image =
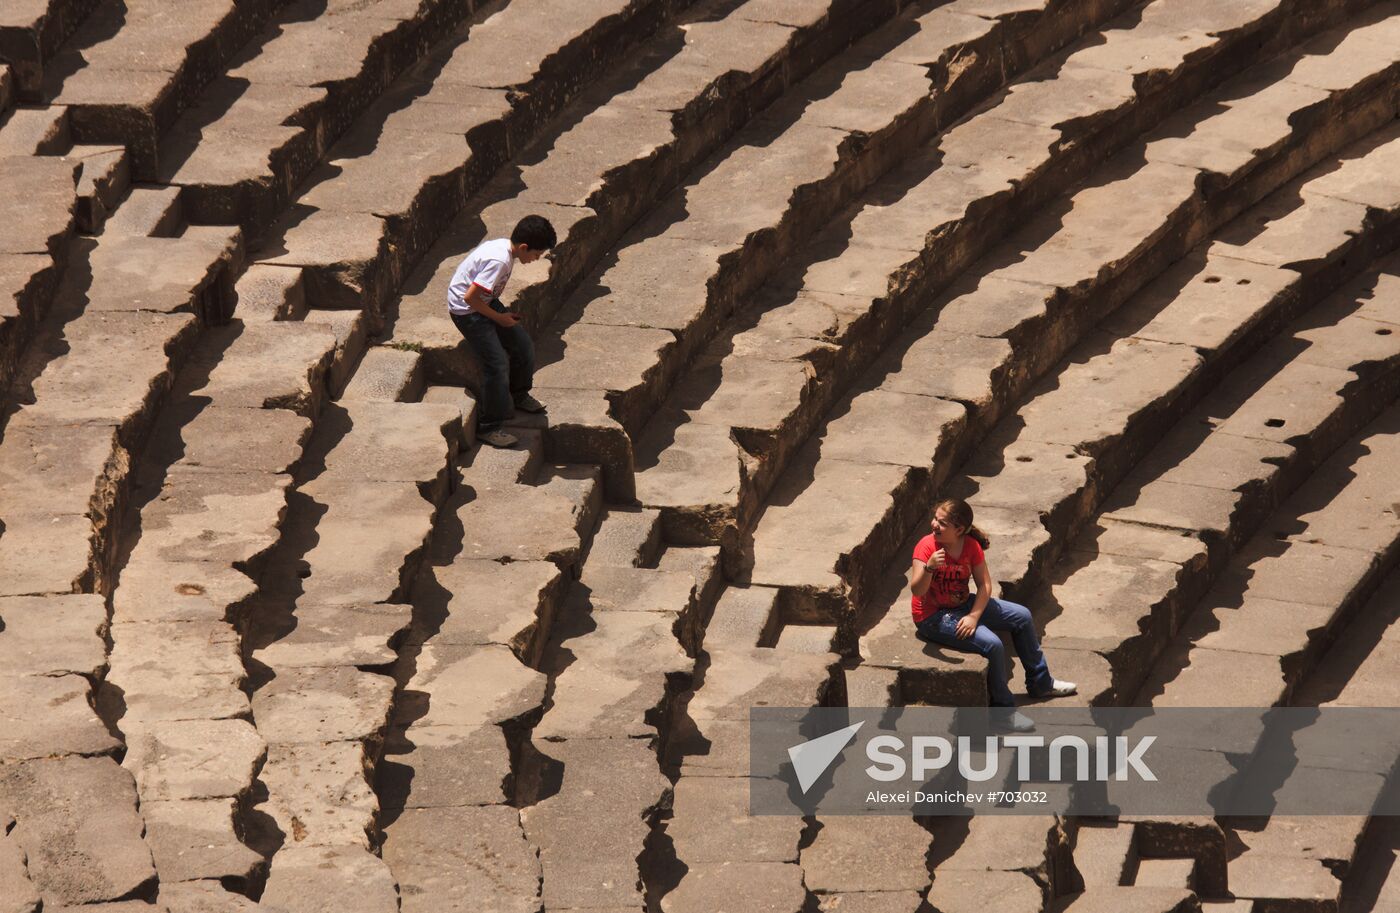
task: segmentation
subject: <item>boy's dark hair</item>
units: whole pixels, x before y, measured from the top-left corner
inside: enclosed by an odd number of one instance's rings
[[[550,222],[542,216],[536,215],[528,215],[519,221],[512,232],[510,239],[512,244],[527,244],[530,250],[539,251],[545,251],[554,247],[557,242],[556,232]]]

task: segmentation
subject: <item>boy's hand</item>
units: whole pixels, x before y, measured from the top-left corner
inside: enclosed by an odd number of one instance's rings
[[[493,319],[500,325],[504,327],[509,328],[516,326],[520,321],[520,317],[516,314],[508,312],[497,312],[493,310],[486,312],[493,315]]]

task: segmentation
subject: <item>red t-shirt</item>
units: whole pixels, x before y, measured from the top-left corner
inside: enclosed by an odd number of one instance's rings
[[[970,595],[969,583],[973,569],[984,562],[984,553],[980,544],[969,536],[965,536],[960,554],[956,556],[948,554],[944,565],[931,571],[933,578],[928,591],[923,597],[912,597],[912,613],[915,624],[921,622],[939,609],[952,608],[961,605]],[[939,547],[934,534],[929,534],[918,542],[913,553],[913,560],[927,563]]]

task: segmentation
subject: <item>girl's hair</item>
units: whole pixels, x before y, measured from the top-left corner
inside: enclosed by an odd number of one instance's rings
[[[942,509],[946,512],[948,521],[957,527],[966,527],[966,534],[977,542],[984,550],[990,547],[990,538],[973,524],[974,515],[971,507],[965,500],[954,498],[948,498],[937,503],[934,508],[935,512]]]

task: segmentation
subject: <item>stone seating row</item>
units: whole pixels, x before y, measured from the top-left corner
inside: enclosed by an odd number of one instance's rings
[[[941,160],[931,155],[919,177],[895,177],[869,199],[851,223],[852,240],[833,244],[834,254],[805,267],[790,291],[777,291],[755,316],[720,341],[692,367],[688,384],[639,435],[639,497],[666,509],[676,533],[704,539],[718,535],[713,527],[734,523],[746,529],[796,450],[849,383],[924,304],[926,293],[987,247],[993,234],[969,237],[972,227],[998,223],[990,214],[1002,213],[1010,226],[1026,218],[1017,203],[1039,186],[1063,186],[1068,178],[1047,166],[1057,160],[1048,134],[1009,161],[991,154],[1027,132],[1023,123],[1000,119],[994,107],[955,129],[940,141]],[[1283,111],[1271,103],[1247,103],[1259,86],[1248,86],[1249,76],[1220,93],[1225,104],[1237,104],[1221,117],[1230,130],[1265,129],[1289,150],[1320,142],[1310,118],[1290,125],[1288,113],[1323,115],[1316,123],[1371,129],[1393,112],[1393,57],[1382,39],[1389,21],[1325,37],[1298,55],[1301,82],[1326,70],[1315,57],[1347,61],[1357,70],[1333,92],[1282,85]],[[1204,123],[1219,111],[1207,104],[1189,110],[1163,131],[1182,162],[1192,141],[1199,147],[1196,168],[1226,167],[1241,179],[1251,165],[1289,156],[1263,143],[1257,157],[1235,150],[1232,162],[1221,162],[1217,134],[1227,126]],[[736,426],[731,420],[736,399],[757,383],[772,407]],[[1129,102],[1088,96],[1083,100],[1108,112],[1075,132],[1110,128]],[[1076,94],[1074,54],[1057,79],[1035,85],[1054,87],[1060,103]],[[1015,262],[1021,250],[1042,237],[1028,237],[989,256]],[[943,231],[926,232],[930,209],[950,218]],[[1150,38],[1159,32],[1141,27],[1107,34],[1132,36],[1141,29]],[[950,391],[963,399],[981,395],[976,387]],[[1257,193],[1255,180],[1241,187],[1241,195]],[[1092,46],[1081,53],[1091,57],[1101,49]]]
[[[1062,206],[1063,217],[1051,212],[940,299],[881,360],[818,437],[812,439],[772,495],[778,506],[768,508],[755,532],[753,582],[806,587],[838,604],[847,587],[856,605],[876,586],[888,557],[909,532],[926,521],[925,505],[948,477],[949,470],[1090,326],[1249,202],[1220,194],[1204,200],[1196,168],[1152,161],[1135,168],[1142,152],[1129,151]],[[1002,463],[992,440],[983,459],[998,473],[1035,473],[1042,465],[1030,451]],[[1025,507],[1021,499],[988,505],[988,520],[997,513],[1016,529],[1042,529]],[[1343,179],[1369,181],[1387,158],[1385,146],[1354,162]],[[1049,456],[1051,470],[1073,477],[1086,455]],[[900,409],[912,409],[942,431],[930,441],[918,423],[898,423]],[[874,432],[892,455],[870,459],[860,442]],[[842,504],[840,528],[825,532],[820,516],[830,517],[832,501]],[[813,529],[820,547],[791,548],[793,529],[811,541]],[[1334,215],[1340,206],[1362,213],[1361,205],[1321,202],[1314,205]],[[1358,127],[1371,130],[1376,113],[1363,107]],[[893,440],[908,439],[909,453],[894,457]],[[1004,581],[1018,581],[1015,554],[1010,571],[997,571]],[[1130,213],[1121,212],[1125,197],[1141,201]],[[1081,421],[1090,427],[1095,416],[1085,412]],[[1285,222],[1278,231],[1286,236],[1293,226]],[[1345,144],[1349,130],[1332,137]],[[1013,488],[1009,474],[1000,483]]]
[[[74,138],[83,143],[126,146],[134,174],[148,181],[156,176],[157,149],[161,137],[266,21],[277,3],[271,0],[235,3],[231,0],[195,0],[182,4],[179,17],[171,17],[167,6],[155,0],[126,0],[98,3],[57,52],[45,61],[36,102],[65,108]]]
[[[415,343],[441,339],[441,301],[452,269],[488,225],[504,232],[524,213],[538,208],[555,221],[565,243],[556,253],[550,282],[567,286],[578,279],[637,215],[650,194],[671,186],[754,111],[811,68],[813,54],[828,50],[845,29],[865,29],[889,12],[856,17],[849,4],[821,1],[802,4],[800,27],[760,21],[742,5],[719,20],[713,3],[694,6],[647,41],[605,81],[590,86],[565,118],[559,135],[547,134],[530,147],[540,112],[507,106],[503,90],[472,89],[472,105],[458,116],[471,121],[452,130],[471,133],[469,148],[424,142],[422,131],[443,121],[437,111],[466,91],[446,69],[389,119],[380,135],[360,138],[356,157],[340,163],[341,173],[312,190],[305,199],[319,210],[284,239],[286,251],[272,261],[302,263],[327,299],[365,293],[378,305],[398,287],[409,267],[473,193],[481,198],[447,233],[409,283],[416,292],[400,303],[394,338]],[[585,30],[562,41],[560,54],[578,55],[577,44],[592,54],[586,67],[600,67],[627,46],[610,47]],[[328,247],[316,238],[338,222],[352,228],[357,238]],[[390,159],[401,166],[394,184],[358,180]],[[516,305],[535,326],[547,316],[529,295],[516,294]],[[498,170],[509,150],[526,164],[506,169],[483,190],[483,178]],[[561,256],[580,242],[573,232],[586,235],[587,249]],[[404,156],[404,144],[420,147],[412,156]],[[555,91],[542,79],[541,96]],[[405,158],[418,162],[413,168],[401,168]],[[734,41],[735,31],[745,32],[745,42]]]
[[[1048,630],[1067,651],[1105,639],[1091,648],[1107,660],[1112,679],[1090,676],[1086,693],[1098,699],[1127,700],[1134,694],[1152,656],[1179,630],[1182,621],[1234,551],[1245,544],[1274,506],[1319,468],[1323,460],[1374,416],[1397,386],[1397,352],[1386,331],[1395,325],[1363,317],[1356,294],[1385,293],[1390,280],[1363,292],[1356,287],[1326,305],[1232,372],[1221,392],[1205,399],[1161,439],[1160,454],[1136,469],[1103,505],[1101,516],[1074,542],[1059,566],[1049,575]],[[1116,603],[1115,611],[1096,618],[1090,604]],[[1266,424],[1279,412],[1289,413],[1282,426]],[[1121,626],[1133,617],[1139,620],[1131,633]],[[1364,284],[1376,283],[1374,272]]]
[[[583,437],[580,449],[619,431],[626,435],[611,449],[624,461],[611,474],[625,478],[627,452],[647,417],[662,403],[682,368],[758,289],[769,275],[899,157],[906,155],[942,124],[962,114],[969,99],[958,92],[946,93],[908,60],[944,58],[1002,40],[1001,31],[958,15],[960,7],[953,3],[917,20],[922,30],[913,34],[896,22],[862,42],[873,62],[839,77],[839,84],[828,88],[821,73],[804,85],[811,100],[774,108],[713,159],[700,181],[676,191],[662,211],[634,229],[615,258],[574,297],[548,338],[540,383],[570,405],[550,431],[553,445],[567,451],[571,434]],[[657,297],[666,309],[627,310],[638,294]],[[974,84],[986,78],[977,67],[996,56],[972,54],[977,59],[965,70]],[[872,102],[868,82],[881,85],[877,103]],[[685,271],[674,265],[684,254]]]
[[[1047,632],[1092,630],[1096,624],[1066,608],[1072,602],[1090,612],[1121,596],[1123,615],[1167,621],[1178,601],[1162,597],[1181,585],[1180,605],[1188,607],[1218,563],[1222,533],[1236,523],[1247,532],[1277,501],[1275,477],[1296,486],[1339,441],[1335,429],[1354,434],[1368,413],[1341,407],[1341,394],[1355,387],[1382,393],[1393,380],[1384,328],[1369,317],[1376,309],[1348,316],[1346,301],[1317,307],[1312,322],[1295,327],[1301,338],[1277,340],[1238,371],[1234,397],[1198,400],[1229,364],[1266,342],[1282,321],[1298,314],[1370,258],[1369,252],[1390,235],[1386,192],[1371,185],[1366,206],[1328,195],[1350,196],[1350,180],[1367,186],[1396,148],[1391,130],[1349,149],[1338,169],[1298,181],[1250,211],[1200,254],[1182,261],[1101,325],[1122,335],[1117,342],[1091,337],[1040,384],[1002,440],[993,435],[978,477],[948,478],[946,487],[978,503],[978,522],[996,538],[993,573],[1026,601],[1047,603]],[[904,613],[898,605],[871,631],[862,651],[868,663],[899,670],[903,680],[932,677],[917,687],[951,696],[974,688],[979,663],[928,661],[908,633]],[[1168,627],[1147,633],[1134,626],[1120,647],[1101,643],[1060,657],[1082,681],[1084,698],[1099,703],[1135,689],[1116,690],[1099,654],[1112,657],[1114,675],[1140,666],[1129,648],[1154,643]],[[1283,433],[1263,424],[1297,389],[1276,371],[1296,358],[1298,376],[1310,376],[1311,414]],[[1183,484],[1206,486],[1199,495],[1218,493],[1205,534],[1192,527],[1201,509],[1176,505]],[[1245,438],[1203,436],[1199,429],[1243,408],[1257,390],[1260,399],[1234,423]],[[1347,370],[1312,368],[1308,351],[1328,342],[1336,360],[1352,359],[1365,379]],[[1009,497],[1011,479],[1059,494],[1033,505]],[[1128,474],[1118,491],[1109,492],[1149,441],[1158,443],[1159,454]],[[901,586],[908,562],[899,556],[890,562],[886,587]],[[1177,522],[1189,538],[1153,529],[1189,512],[1192,522]],[[1308,447],[1310,428],[1330,435],[1325,446]],[[1094,410],[1065,409],[1071,397],[1087,397]],[[1135,491],[1149,492],[1156,483],[1161,493],[1134,508]],[[1016,444],[1017,436],[1054,438],[1056,444]],[[993,472],[993,445],[1011,447]],[[1080,431],[1035,435],[1036,427]],[[1192,326],[1205,320],[1209,336]]]

